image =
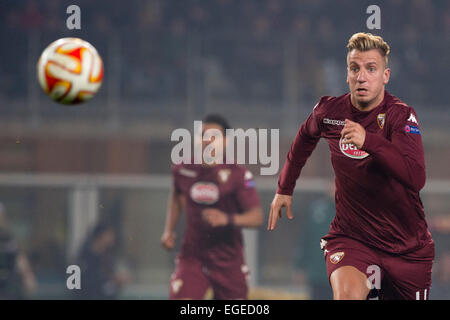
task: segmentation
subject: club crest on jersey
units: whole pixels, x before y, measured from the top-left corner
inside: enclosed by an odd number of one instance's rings
[[[339,147],[342,153],[348,157],[355,159],[363,159],[370,155],[366,152],[362,150],[360,150],[353,144],[346,144],[342,142],[343,138],[340,138],[339,143]]]
[[[331,255],[330,256],[330,262],[334,264],[336,264],[340,262],[343,258],[345,254],[344,252],[337,252]]]
[[[191,186],[190,192],[190,196],[193,201],[199,204],[209,205],[213,204],[217,202],[219,198],[219,189],[216,184],[209,182],[197,182]]]
[[[378,114],[377,118],[377,122],[380,128],[383,129],[385,122],[385,113],[380,113],[382,114]]]
[[[229,177],[231,173],[231,170],[229,169],[222,169],[218,171],[218,180],[222,183],[223,183],[227,182]]]

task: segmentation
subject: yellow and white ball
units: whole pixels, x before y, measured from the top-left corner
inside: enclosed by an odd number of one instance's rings
[[[78,38],[62,38],[52,43],[44,50],[39,59],[37,66],[38,79],[43,91],[54,100],[60,103],[69,105],[81,103],[90,99],[94,96],[101,86],[103,78],[103,63],[101,58],[96,49],[86,41]]]

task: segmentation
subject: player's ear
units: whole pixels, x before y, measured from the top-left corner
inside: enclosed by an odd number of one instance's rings
[[[383,76],[383,82],[385,86],[389,81],[390,77],[390,68],[385,68]]]

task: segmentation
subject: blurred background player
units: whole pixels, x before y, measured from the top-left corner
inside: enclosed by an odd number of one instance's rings
[[[117,299],[124,286],[129,282],[129,274],[124,270],[119,268],[119,255],[117,241],[117,233],[113,225],[107,222],[102,221],[95,226],[85,241],[81,249],[78,260],[81,271],[81,290],[74,290],[74,293],[78,298],[99,300],[108,299]]]
[[[37,286],[36,280],[27,257],[19,248],[18,244],[16,241],[9,228],[4,204],[0,203],[0,299],[21,299],[30,298]]]
[[[258,227],[262,222],[262,212],[259,199],[251,172],[241,166],[233,164],[217,164],[207,165],[204,160],[203,164],[182,164],[173,166],[173,187],[169,199],[165,228],[161,240],[163,246],[168,249],[172,249],[175,244],[175,228],[182,212],[186,212],[186,227],[181,250],[177,257],[175,270],[171,277],[169,289],[169,299],[203,299],[208,288],[212,287],[215,299],[247,299],[248,289],[247,284],[248,268],[245,263],[241,227]],[[218,115],[208,115],[203,120],[203,127],[202,136],[209,129],[219,129],[223,134],[223,143],[224,149],[226,144],[225,132],[229,126],[226,120]],[[203,149],[208,145],[202,139]],[[217,139],[210,143],[221,143]]]
[[[367,284],[368,277],[373,275],[373,265],[381,271],[376,275],[381,285],[381,298],[428,300],[431,284],[431,271],[434,258],[434,243],[429,232],[419,192],[425,184],[425,161],[418,118],[414,109],[386,91],[385,86],[389,80],[388,55],[391,47],[380,37],[367,33],[356,33],[349,39],[347,59],[347,81],[351,92],[339,97],[322,97],[308,118],[301,126],[289,152],[278,182],[278,188],[272,203],[268,229],[273,230],[283,207],[287,207],[287,216],[292,219],[292,193],[302,168],[322,136],[327,139],[331,153],[331,159],[335,173],[336,195],[336,215],[326,236],[322,238],[321,245],[326,257],[327,271],[335,299],[366,299],[371,289]]]

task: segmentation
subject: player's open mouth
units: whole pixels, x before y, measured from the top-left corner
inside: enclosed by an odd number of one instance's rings
[[[355,91],[359,94],[364,94],[368,92],[369,91],[365,88],[359,88]]]

